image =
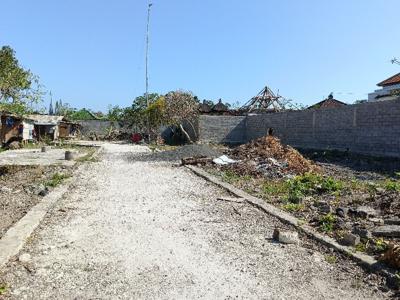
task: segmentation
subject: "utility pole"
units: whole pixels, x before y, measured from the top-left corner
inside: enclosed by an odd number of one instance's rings
[[[148,6],[147,22],[146,37],[146,54],[145,65],[146,87],[146,101],[147,107],[148,109],[150,105],[149,100],[149,96],[148,89],[149,85],[148,68],[148,63],[149,43],[149,29],[150,19],[150,15],[152,4],[153,3],[149,3]],[[149,136],[148,139],[150,143],[150,131],[149,116],[148,119],[148,134]]]

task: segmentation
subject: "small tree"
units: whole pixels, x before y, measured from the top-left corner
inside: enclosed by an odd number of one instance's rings
[[[5,109],[17,113],[23,113],[32,111],[32,106],[40,102],[43,96],[42,85],[40,85],[38,77],[34,75],[28,70],[26,70],[20,66],[18,61],[15,56],[15,52],[10,46],[3,46],[0,50],[0,109]]]
[[[193,123],[192,123],[198,114],[198,103],[191,92],[179,90],[177,91],[170,92],[165,95],[165,120],[168,125],[178,127],[186,137],[189,142],[193,144],[193,142],[190,136],[184,128],[183,123],[185,122],[189,123],[192,127],[193,131],[195,132]]]

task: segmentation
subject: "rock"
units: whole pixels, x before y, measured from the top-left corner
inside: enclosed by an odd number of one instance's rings
[[[20,143],[18,141],[14,141],[12,142],[8,145],[8,149],[12,150],[16,150],[21,148]]]
[[[337,217],[336,220],[335,227],[336,229],[347,230],[345,229],[350,230],[351,228],[351,224],[347,222],[342,218],[341,217]]]
[[[398,217],[393,217],[391,218],[385,219],[384,222],[385,225],[400,225],[400,218]]]
[[[356,210],[356,215],[361,218],[365,219],[369,217],[375,217],[379,215],[379,214],[374,208],[367,206],[359,206]]]
[[[381,194],[385,193],[385,189],[380,187],[377,187],[376,190],[377,193],[380,194]]]
[[[320,211],[325,214],[332,213],[332,207],[325,201],[321,201],[319,202],[318,203],[318,207],[319,211]]]
[[[286,244],[299,244],[299,239],[298,232],[284,231],[278,230],[280,229],[275,228],[273,235],[273,238],[281,243]]]
[[[368,239],[372,238],[372,234],[368,229],[357,227],[356,226],[353,230],[353,233],[361,237],[362,238]]]
[[[372,231],[372,233],[374,236],[385,237],[400,237],[400,225],[384,225],[376,228]]]
[[[349,209],[345,207],[340,207],[336,209],[336,214],[340,217],[345,218],[347,215],[349,211]]]
[[[351,233],[347,233],[339,240],[340,244],[347,246],[355,246],[359,244],[360,242],[360,237],[357,235]]]
[[[18,262],[25,263],[29,263],[31,260],[31,255],[27,253],[23,253],[25,254],[20,255],[18,259],[20,261]]]
[[[382,225],[384,224],[384,220],[379,218],[370,218],[369,221],[370,221],[376,225]]]
[[[78,153],[74,151],[66,151],[65,154],[65,160],[73,160],[77,158],[78,157]]]
[[[0,187],[0,193],[4,193],[7,194],[12,192],[12,189],[7,187]]]
[[[46,186],[45,188],[41,190],[38,194],[38,195],[42,197],[46,196],[49,192],[49,190]]]

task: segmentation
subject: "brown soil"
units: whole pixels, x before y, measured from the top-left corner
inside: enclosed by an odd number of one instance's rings
[[[35,205],[41,200],[42,196],[38,195],[41,185],[51,178],[52,175],[56,172],[61,172],[62,167],[23,166],[4,166],[0,168],[0,239],[10,227],[19,220]]]

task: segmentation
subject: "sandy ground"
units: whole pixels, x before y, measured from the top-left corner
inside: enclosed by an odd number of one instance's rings
[[[11,262],[5,271],[3,278],[8,285],[8,297],[15,299],[351,299],[384,299],[385,296],[357,278],[363,274],[339,271],[339,266],[326,262],[323,254],[301,246],[277,244],[270,239],[273,229],[280,223],[247,204],[218,201],[217,197],[226,193],[197,177],[184,168],[176,168],[165,163],[135,162],[125,159],[127,153],[147,151],[145,147],[107,144],[103,146],[102,161],[81,166],[76,173],[76,180],[69,192],[48,215],[23,251],[31,255],[32,259],[29,263]]]
[[[75,161],[69,161],[65,160],[65,149],[50,149],[44,153],[41,152],[41,149],[24,149],[22,150],[11,150],[5,151],[0,153],[0,166],[21,165],[25,166],[32,165],[42,165],[40,166],[56,165],[73,166],[75,163]]]

